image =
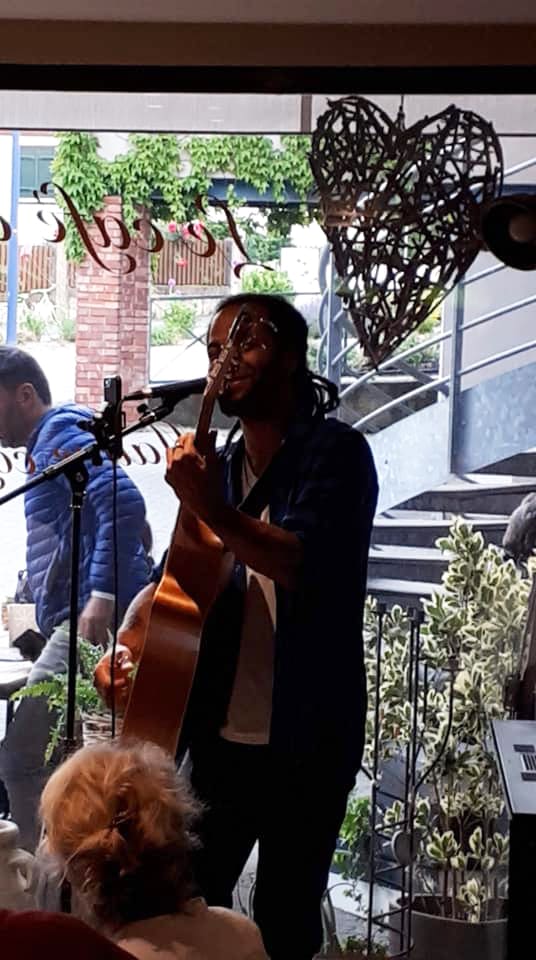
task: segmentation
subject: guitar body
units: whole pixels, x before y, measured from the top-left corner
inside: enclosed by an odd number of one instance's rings
[[[121,706],[130,685],[130,691],[120,737],[151,741],[175,755],[195,674],[204,624],[212,604],[228,580],[234,558],[210,528],[188,509],[181,506],[167,556],[164,572],[153,598],[146,625],[140,623],[140,630],[125,631],[116,652],[114,681],[110,667],[110,654],[105,654],[95,672],[95,684],[107,704],[113,700]],[[202,457],[212,451],[210,425],[214,404],[230,368],[237,340],[250,316],[243,306],[236,317],[218,358],[211,363],[195,437],[195,448]],[[137,664],[134,679],[130,679],[131,663]]]
[[[176,750],[196,669],[202,632],[206,616],[225,580],[233,555],[225,554],[222,542],[202,521],[185,509],[180,509],[164,572],[154,597],[144,643],[123,722],[121,738],[137,738],[151,741],[174,755]]]

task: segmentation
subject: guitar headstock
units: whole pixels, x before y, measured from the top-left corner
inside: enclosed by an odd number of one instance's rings
[[[203,453],[207,447],[210,425],[213,410],[216,400],[224,385],[233,357],[233,353],[236,345],[242,342],[244,332],[251,320],[251,315],[244,305],[238,312],[233,322],[226,340],[221,349],[217,358],[211,363],[207,378],[207,383],[204,393],[195,438],[196,448]]]
[[[226,340],[222,347],[218,356],[211,364],[207,377],[207,385],[204,392],[204,398],[215,401],[223,386],[233,357],[233,351],[244,335],[245,328],[252,318],[246,306],[242,306],[235,317]]]

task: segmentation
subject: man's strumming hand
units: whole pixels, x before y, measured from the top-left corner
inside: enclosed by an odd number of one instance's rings
[[[167,450],[167,461],[166,482],[172,487],[182,504],[189,510],[210,526],[216,521],[225,505],[223,490],[222,469],[215,451],[215,434],[211,434],[209,446],[204,456],[195,448],[194,433],[187,433],[180,437],[174,448]]]

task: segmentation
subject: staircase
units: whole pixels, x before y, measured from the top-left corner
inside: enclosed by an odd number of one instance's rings
[[[341,398],[340,418],[367,434],[377,468],[379,483],[378,511],[369,558],[369,592],[389,603],[416,604],[440,583],[446,562],[435,545],[438,538],[446,534],[454,516],[465,516],[488,542],[501,545],[510,514],[527,494],[536,490],[536,273],[511,270],[484,250],[443,302],[441,329],[425,341],[396,352],[374,368],[354,365],[358,344],[353,324],[336,292],[338,285],[328,251],[321,262],[318,367],[321,373],[338,384]],[[520,190],[521,182],[534,193],[536,160],[534,156],[506,170],[504,192]],[[429,351],[437,358],[437,370],[415,367],[416,354]]]
[[[421,598],[427,598],[440,581],[447,564],[440,551],[435,546],[437,539],[447,534],[453,517],[460,515],[472,523],[474,529],[481,532],[486,543],[501,545],[510,514],[528,493],[536,490],[536,452],[530,451],[487,467],[476,473],[453,479],[429,491],[417,495],[394,509],[387,510],[375,520],[369,560],[369,593],[389,604],[418,605]]]

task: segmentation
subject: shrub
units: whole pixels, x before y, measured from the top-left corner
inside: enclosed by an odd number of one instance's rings
[[[76,323],[74,319],[68,315],[62,315],[58,321],[57,324],[59,339],[65,342],[74,342],[76,338]]]
[[[162,345],[171,345],[176,344],[192,331],[195,320],[195,310],[192,306],[179,302],[172,302],[165,310],[162,315],[160,322],[152,327],[151,336],[151,343],[153,346]]]
[[[293,293],[293,288],[291,280],[289,276],[285,271],[273,270],[263,270],[257,270],[245,271],[242,277],[242,291],[247,293],[280,294],[287,295]]]
[[[426,618],[421,635],[420,664],[426,678],[419,693],[416,721],[421,784],[412,808],[416,841],[414,894],[427,894],[437,914],[475,923],[495,917],[502,908],[509,843],[503,827],[504,800],[490,737],[490,720],[509,716],[504,696],[507,679],[515,674],[520,660],[531,581],[494,545],[485,545],[483,536],[462,519],[454,520],[448,537],[436,541],[449,563],[441,584],[424,604]],[[397,756],[411,739],[415,720],[408,690],[412,635],[407,613],[395,605],[383,621],[381,672],[379,690],[379,759],[385,761]],[[371,760],[375,734],[376,662],[376,621],[372,604],[367,605],[365,640],[370,695],[367,725],[367,762]],[[384,837],[393,836],[405,816],[400,800],[379,815]],[[530,560],[530,572],[534,574],[534,561]]]

